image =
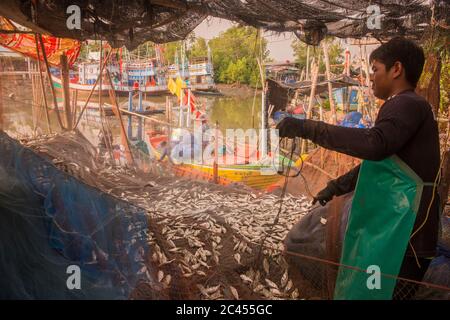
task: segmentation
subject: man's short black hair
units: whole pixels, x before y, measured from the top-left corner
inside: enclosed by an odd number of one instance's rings
[[[373,51],[370,56],[370,62],[377,60],[385,65],[387,72],[393,66],[396,61],[401,62],[404,69],[407,81],[415,88],[422,72],[425,60],[423,49],[412,41],[399,37],[397,37],[392,39],[388,42],[382,45]]]

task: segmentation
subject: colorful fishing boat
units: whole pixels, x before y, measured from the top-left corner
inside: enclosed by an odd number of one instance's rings
[[[249,156],[247,152],[242,164],[220,164],[217,169],[217,179],[219,184],[226,185],[237,183],[242,183],[250,187],[263,190],[271,186],[280,181],[283,177],[281,174],[280,176],[272,164],[249,164]],[[176,175],[201,180],[214,181],[214,166],[210,160],[208,164],[190,163],[182,163],[174,164],[172,167]],[[161,135],[149,130],[147,133],[149,150],[154,157],[159,160],[167,161],[167,156],[164,157],[164,148],[167,148],[167,144],[168,140],[166,135]],[[280,155],[280,161],[285,161],[285,165],[290,161]],[[299,163],[293,163],[294,166],[298,166]]]
[[[147,95],[160,95],[168,93],[165,76],[162,72],[161,68],[155,59],[145,60],[147,61],[135,62],[111,62],[106,66],[111,76],[113,84],[113,89],[120,95],[128,95],[129,91],[138,90]],[[77,90],[78,96],[83,97],[88,95],[91,91],[98,77],[99,71],[99,62],[83,62],[76,65],[77,69],[70,72],[69,80],[70,82],[69,87],[73,90]],[[100,91],[102,95],[108,95],[111,86],[108,80],[103,78],[102,86],[98,83],[93,94],[98,95]],[[60,70],[52,67],[52,80],[54,85],[57,90],[62,90],[62,84],[60,76]]]
[[[178,57],[178,50],[175,55],[175,63],[167,67],[167,79],[171,78],[175,80],[176,78],[180,77],[186,81],[189,88],[197,94],[214,95],[221,95],[220,90],[219,92],[214,81],[214,71],[211,56],[211,52],[208,45],[208,55],[205,57],[196,57],[189,60],[187,59],[182,46],[181,55],[181,63],[179,63],[180,59]]]

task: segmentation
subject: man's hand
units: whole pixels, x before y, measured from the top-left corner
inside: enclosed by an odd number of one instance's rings
[[[276,127],[279,131],[279,136],[280,138],[287,137],[289,138],[302,137],[303,131],[304,120],[292,118],[293,117],[285,117]]]
[[[334,196],[334,193],[327,187],[326,187],[317,194],[313,199],[312,205],[313,205],[317,202],[319,202],[321,206],[325,206]]]

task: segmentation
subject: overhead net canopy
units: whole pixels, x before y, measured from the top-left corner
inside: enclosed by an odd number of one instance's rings
[[[0,6],[0,14],[38,32],[48,32],[56,36],[83,40],[95,38],[99,36],[107,40],[114,46],[125,45],[129,48],[134,48],[142,42],[151,41],[158,43],[168,42],[182,39],[208,16],[218,17],[257,27],[280,32],[289,31],[295,32],[300,39],[310,44],[317,44],[326,35],[357,38],[368,36],[384,39],[397,35],[405,35],[418,38],[431,21],[442,21],[447,26],[449,17],[445,14],[449,8],[448,2],[440,0],[388,0],[384,1],[358,0],[343,1],[337,0],[195,0],[112,0],[107,2],[99,0],[72,0],[70,4],[79,6],[81,14],[81,29],[69,30],[66,23],[69,16],[66,12],[69,4],[64,1],[50,0],[38,0],[35,8],[30,1],[16,0],[3,0]],[[381,25],[367,23],[369,19],[379,16]]]

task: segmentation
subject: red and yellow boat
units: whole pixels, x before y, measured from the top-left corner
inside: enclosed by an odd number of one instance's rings
[[[217,179],[219,184],[226,185],[237,183],[242,183],[255,189],[264,190],[280,181],[284,177],[278,174],[276,170],[272,170],[270,165],[251,164],[245,163],[249,161],[243,161],[243,164],[220,164],[217,169]],[[184,163],[172,165],[176,175],[199,180],[214,181],[214,165],[210,164]],[[154,132],[147,132],[150,151],[153,156],[157,159],[161,159],[163,156],[164,141],[167,145],[168,140],[166,135],[161,135]],[[298,167],[300,160],[293,165]],[[163,161],[168,161],[166,156]],[[285,158],[281,156],[280,161]]]

